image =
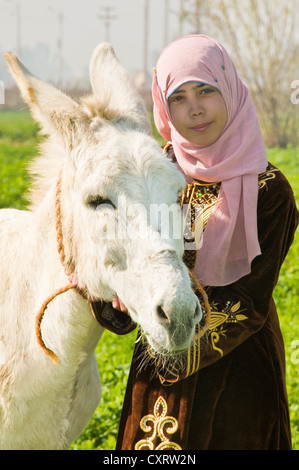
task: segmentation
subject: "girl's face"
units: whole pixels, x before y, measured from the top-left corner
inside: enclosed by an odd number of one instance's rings
[[[221,93],[214,87],[197,82],[187,82],[172,93],[168,99],[171,117],[174,125],[178,132],[186,139],[200,147],[206,147],[212,144],[219,138],[225,127],[228,119],[226,105]]]

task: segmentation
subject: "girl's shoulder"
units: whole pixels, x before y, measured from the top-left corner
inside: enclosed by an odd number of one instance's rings
[[[266,171],[260,174],[258,178],[259,190],[259,197],[272,197],[277,200],[289,198],[294,199],[293,191],[289,182],[285,176],[279,169],[269,162]]]
[[[288,187],[290,185],[289,184],[286,178],[283,174],[279,169],[269,162],[266,171],[260,174],[259,175],[258,179],[259,185],[259,189],[266,188],[270,186],[274,186],[281,185]]]
[[[294,194],[291,186],[284,174],[276,167],[270,163],[269,164],[266,171],[259,175],[258,181],[259,185],[258,204],[257,211],[260,229],[263,224],[269,225],[272,219],[278,218],[282,224],[284,222],[286,217],[290,218],[295,222],[292,226],[296,227],[298,222],[298,211]]]

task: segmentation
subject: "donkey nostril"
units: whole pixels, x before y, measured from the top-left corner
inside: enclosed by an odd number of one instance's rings
[[[169,318],[168,317],[164,311],[162,307],[162,306],[159,305],[156,310],[157,314],[157,315],[160,320],[167,321],[169,322]]]

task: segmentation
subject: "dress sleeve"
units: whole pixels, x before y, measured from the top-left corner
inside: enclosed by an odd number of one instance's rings
[[[200,363],[199,368],[205,367],[225,356],[252,335],[258,332],[266,322],[270,311],[270,307],[273,303],[272,294],[278,279],[280,268],[292,243],[298,222],[298,212],[292,190],[287,180],[277,168],[273,167],[259,179],[258,218],[258,234],[262,253],[253,261],[251,273],[229,286],[208,288],[207,293],[209,297],[211,309],[211,320],[206,342],[202,341],[200,349]]]

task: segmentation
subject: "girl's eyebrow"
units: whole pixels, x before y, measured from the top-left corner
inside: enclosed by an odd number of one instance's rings
[[[184,93],[187,91],[182,88],[180,88],[176,90],[171,93],[171,95],[176,94],[178,94],[182,92]],[[209,86],[203,83],[198,83],[192,88],[201,88],[199,87]]]
[[[167,98],[168,101],[171,97],[172,96],[177,94],[186,93],[186,91],[184,88],[180,88],[184,86],[184,84],[182,84],[181,87],[178,88],[173,91]],[[201,88],[207,86],[209,86],[218,90],[219,92],[218,88],[212,87],[213,86],[202,82],[200,82],[195,81],[191,83],[195,83],[194,87],[192,87],[193,89],[196,88]],[[189,83],[191,82],[186,82]]]

